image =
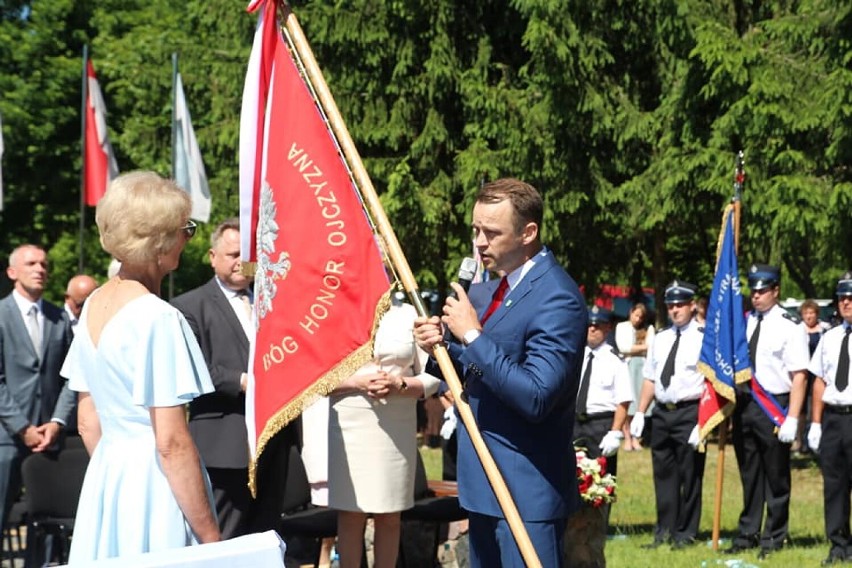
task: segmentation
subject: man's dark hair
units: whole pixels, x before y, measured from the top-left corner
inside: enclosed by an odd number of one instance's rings
[[[515,220],[515,227],[519,231],[529,222],[535,223],[541,229],[543,214],[543,201],[538,191],[531,185],[514,178],[502,178],[483,185],[477,193],[476,202],[483,203],[497,203],[506,199],[510,201],[513,207]]]

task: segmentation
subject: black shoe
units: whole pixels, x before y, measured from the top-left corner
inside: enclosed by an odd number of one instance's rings
[[[754,546],[749,546],[741,544],[735,543],[728,548],[723,551],[723,553],[728,554],[737,554],[746,551],[756,547]]]
[[[843,564],[845,560],[843,556],[836,554],[832,554],[830,553],[828,557],[821,562],[820,566],[827,566],[837,564]]]
[[[665,540],[657,540],[655,539],[652,543],[646,544],[640,546],[641,549],[655,549],[665,544]]]
[[[675,541],[672,545],[672,550],[680,550],[688,548],[695,544],[695,540],[691,539],[681,540]]]

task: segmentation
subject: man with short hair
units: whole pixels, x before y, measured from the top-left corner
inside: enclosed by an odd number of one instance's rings
[[[64,309],[67,315],[74,333],[76,333],[76,327],[85,302],[88,297],[98,286],[97,281],[89,275],[81,274],[73,277],[68,281],[65,296]]]
[[[631,435],[638,438],[644,430],[645,414],[652,400],[656,402],[651,420],[651,447],[657,515],[654,540],[644,548],[655,548],[669,541],[676,550],[695,543],[701,515],[703,474],[706,454],[696,451],[699,443],[698,409],[705,379],[697,369],[703,340],[703,328],[694,319],[695,310],[694,299],[696,287],[686,282],[674,280],[666,288],[664,299],[672,325],[657,334],[647,356],[643,372],[645,377],[636,413],[631,423]]]
[[[205,284],[173,299],[172,304],[183,313],[197,338],[206,361],[216,390],[193,400],[189,405],[189,428],[210,476],[222,538],[227,539],[247,533],[251,499],[247,485],[249,453],[245,420],[245,397],[250,343],[254,338],[251,310],[251,279],[241,272],[239,220],[231,217],[218,225],[211,236],[208,256],[215,275]]]
[[[544,203],[534,187],[515,179],[505,178],[483,185],[476,196],[472,223],[475,244],[488,271],[505,274],[504,278],[470,286],[469,294],[457,283],[451,284],[457,296],[446,300],[442,317],[418,318],[415,322],[415,340],[427,353],[444,340],[442,322],[458,341],[448,344],[449,356],[464,370],[464,393],[477,424],[514,500],[531,542],[543,566],[563,566],[562,547],[566,518],[580,507],[576,476],[576,459],[572,448],[575,405],[587,328],[587,315],[582,295],[573,279],[560,266],[540,239]],[[469,513],[470,565],[476,567],[524,566],[523,559],[465,427],[460,424],[458,432],[458,478],[460,503]],[[441,374],[432,358],[427,372]]]
[[[806,371],[809,361],[807,337],[796,316],[790,314],[779,305],[780,268],[767,264],[754,264],[749,268],[748,281],[753,309],[748,315],[746,331],[752,368],[752,379],[749,385],[737,388],[737,402],[733,415],[733,441],[743,488],[743,509],[739,518],[738,533],[727,552],[734,553],[759,546],[761,559],[782,547],[787,539],[791,482],[790,459],[791,443],[795,438],[800,414],[805,397]]]
[[[574,446],[585,448],[589,457],[596,458],[602,455],[607,458],[606,472],[617,476],[617,452],[623,438],[622,428],[626,420],[628,406],[633,401],[632,386],[627,363],[614,347],[605,341],[612,328],[612,311],[594,305],[588,312],[588,322],[587,343],[577,400],[574,429]]]
[[[0,527],[4,524],[9,509],[20,492],[21,485],[20,464],[30,452],[41,452],[53,447],[57,442],[63,427],[67,424],[76,405],[75,396],[59,373],[72,339],[69,323],[61,309],[42,298],[48,277],[48,265],[46,253],[41,247],[30,244],[18,246],[10,255],[7,275],[14,285],[13,291],[0,302],[0,425],[0,495],[4,500],[0,518]]]
[[[815,350],[808,369],[815,377],[813,387],[812,420],[808,435],[808,443],[813,450],[819,452],[821,469],[824,481],[824,512],[826,534],[830,544],[829,556],[823,561],[822,565],[838,564],[852,561],[852,538],[850,534],[850,496],[852,492],[852,483],[849,474],[852,469],[852,394],[850,368],[850,336],[852,332],[852,272],[845,272],[837,282],[836,290],[838,311],[843,320],[842,324],[824,333]]]

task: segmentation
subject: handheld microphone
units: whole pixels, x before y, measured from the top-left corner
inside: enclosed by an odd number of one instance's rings
[[[467,293],[476,274],[477,268],[477,263],[475,259],[469,257],[465,257],[462,262],[458,273],[457,280],[466,293]],[[451,297],[456,297],[455,291],[453,292]]]
[[[476,260],[467,256],[462,262],[457,276],[459,285],[460,284],[466,293],[467,292],[476,274],[478,266]]]
[[[478,265],[475,259],[469,257],[465,257],[462,262],[458,273],[457,280],[465,292],[467,293],[474,277],[475,277]],[[449,329],[447,328],[444,334],[444,342],[456,341]],[[449,296],[453,298],[458,299],[455,291],[452,291]]]

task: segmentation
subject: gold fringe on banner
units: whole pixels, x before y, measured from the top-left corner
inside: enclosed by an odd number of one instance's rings
[[[377,329],[384,314],[390,309],[392,294],[398,286],[394,285],[383,294],[376,306],[373,324],[369,341],[355,350],[329,371],[282,408],[268,420],[262,431],[257,443],[256,454],[249,464],[249,487],[253,498],[257,496],[256,478],[259,459],[268,442],[288,424],[300,415],[303,411],[320,397],[328,395],[345,379],[353,374],[361,367],[372,360]]]

